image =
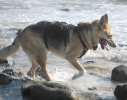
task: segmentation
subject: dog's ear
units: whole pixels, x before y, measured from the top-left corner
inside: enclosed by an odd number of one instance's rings
[[[100,25],[102,26],[106,26],[104,25],[108,24],[108,15],[106,14],[102,16],[100,20]]]

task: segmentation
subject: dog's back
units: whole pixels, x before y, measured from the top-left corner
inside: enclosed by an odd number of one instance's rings
[[[40,22],[36,24],[30,25],[30,26],[25,29],[27,29],[31,30],[31,31],[40,35],[44,41],[47,48],[49,48],[60,49],[62,45],[62,47],[64,46],[65,48],[68,42],[69,42],[70,32],[72,29],[73,31],[74,26],[70,24],[68,24],[64,22],[53,22],[43,21],[41,22]]]

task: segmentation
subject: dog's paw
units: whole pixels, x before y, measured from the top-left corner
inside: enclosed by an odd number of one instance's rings
[[[28,71],[27,74],[27,76],[32,78],[35,79],[35,75],[32,71]]]
[[[80,72],[77,74],[75,74],[72,78],[72,80],[74,80],[84,75],[85,73],[86,75],[86,69],[84,72]]]

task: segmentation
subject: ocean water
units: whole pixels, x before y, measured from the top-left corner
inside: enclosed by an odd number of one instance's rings
[[[117,45],[117,48],[109,48],[109,51],[103,50],[99,47],[97,51],[89,51],[80,61],[83,65],[94,66],[92,65],[98,66],[105,69],[107,71],[99,70],[97,73],[108,79],[111,74],[111,70],[115,67],[120,64],[124,64],[127,65],[127,11],[127,1],[125,0],[0,0],[0,47],[4,47],[12,43],[12,42],[16,35],[16,30],[22,28],[23,28],[32,23],[36,23],[36,22],[45,20],[50,21],[64,21],[75,25],[80,22],[90,22],[96,19],[100,19],[100,17],[106,13],[108,14],[109,18],[109,23],[111,24],[112,28],[113,39]],[[57,57],[51,53],[49,53],[48,58],[48,71],[54,80],[65,81],[70,79],[76,71],[68,62],[58,57]],[[16,66],[12,66],[16,69],[15,70],[24,72],[25,75],[31,65],[25,53],[20,49],[18,52],[11,57],[8,58],[11,64],[13,64]],[[112,87],[112,83],[108,81],[104,80],[100,82],[100,84],[97,84],[97,83],[97,79],[93,80],[94,79],[90,77],[85,80],[88,81],[94,81],[93,84],[99,86],[97,85],[104,84],[108,84],[109,88]],[[94,71],[91,66],[91,68],[87,68],[89,72],[90,71]],[[94,63],[90,64],[87,62],[91,61]]]

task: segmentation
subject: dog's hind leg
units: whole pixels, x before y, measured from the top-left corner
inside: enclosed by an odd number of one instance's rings
[[[49,81],[50,79],[46,69],[46,68],[47,54],[45,50],[39,50],[37,54],[37,51],[35,54],[33,53],[29,56],[29,54],[27,55],[31,58],[30,59],[32,63],[32,66],[30,70],[28,71],[27,75],[32,76],[30,77],[34,77],[37,69],[40,64],[41,70],[40,74],[42,78],[43,77],[45,80]]]
[[[76,59],[72,57],[67,57],[67,59],[79,72],[80,73],[76,74],[72,77],[73,80],[81,76],[85,73],[86,73],[86,71],[82,66],[80,63],[78,63]]]
[[[47,49],[43,41],[43,40],[37,33],[26,31],[22,37],[21,40],[21,45],[24,51],[29,57],[32,62],[32,67],[30,71],[29,72],[29,73],[33,72],[31,73],[36,73],[33,71],[35,71],[38,65],[40,65],[42,72],[43,79],[44,77],[46,80],[50,80],[50,79],[47,72],[46,68],[47,54]]]
[[[48,81],[50,81],[50,78],[47,72],[46,65],[47,57],[46,53],[43,53],[46,51],[42,51],[44,52],[37,57],[37,61],[41,68],[41,72],[40,75],[45,79]]]
[[[46,67],[47,55],[46,50],[45,50],[41,48],[42,49],[38,48],[39,49],[35,48],[37,49],[32,48],[35,50],[39,50],[35,53],[36,52],[29,53],[31,52],[26,52],[28,55],[32,63],[32,67],[31,68],[28,72],[27,75],[34,77],[32,76],[34,76],[37,69],[40,64],[41,70],[41,71],[40,75],[45,79],[48,81],[50,80],[49,76],[47,72]]]
[[[35,73],[38,67],[38,66],[37,62],[33,59],[30,61],[32,62],[32,66],[28,72],[27,73],[28,76],[35,78]]]

